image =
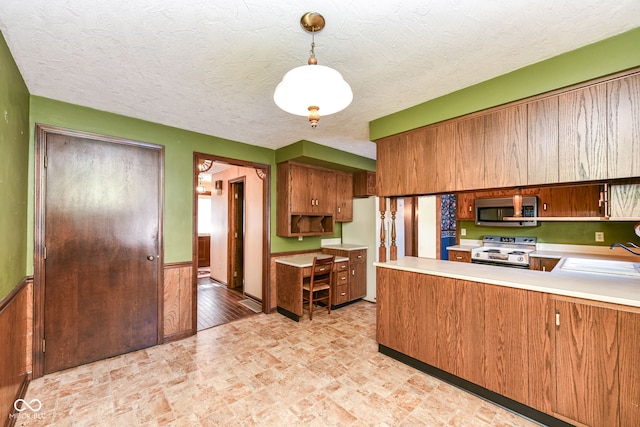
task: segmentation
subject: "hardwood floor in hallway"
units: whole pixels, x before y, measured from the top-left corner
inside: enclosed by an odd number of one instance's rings
[[[18,415],[16,426],[29,426],[285,426],[475,426],[530,427],[536,424],[379,353],[375,338],[376,322],[376,305],[361,301],[328,313],[320,312],[310,321],[295,322],[279,314],[258,314],[200,332],[195,336],[52,374],[31,382],[25,398],[28,403],[37,398],[43,406],[37,413],[25,411]]]
[[[225,285],[219,283],[212,280],[208,277],[198,277],[198,331],[224,324],[246,317],[257,314],[250,309],[238,302],[245,298],[240,292],[228,289]]]

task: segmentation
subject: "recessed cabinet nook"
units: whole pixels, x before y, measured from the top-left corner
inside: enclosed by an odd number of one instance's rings
[[[389,263],[377,262],[377,338],[381,352],[462,387],[548,425],[573,425],[603,427],[640,426],[640,300],[625,290],[636,283],[635,277],[601,278],[596,275],[555,275],[551,271],[559,259],[531,257],[531,268],[497,274],[492,267],[468,264],[469,251],[451,251],[449,259],[466,264],[407,257]],[[538,221],[640,221],[640,69],[634,69],[377,140],[377,194],[386,197],[457,193],[457,220],[474,220],[476,198],[509,197],[517,192],[538,197]]]

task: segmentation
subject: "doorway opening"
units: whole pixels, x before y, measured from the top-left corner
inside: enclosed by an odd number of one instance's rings
[[[194,281],[195,295],[193,309],[194,328],[198,331],[232,321],[259,312],[269,313],[270,292],[268,284],[270,214],[269,210],[270,166],[200,153],[194,153],[194,243]]]

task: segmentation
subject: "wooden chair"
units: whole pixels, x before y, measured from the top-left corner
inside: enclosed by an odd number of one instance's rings
[[[311,275],[309,283],[303,283],[303,310],[305,303],[308,303],[309,315],[309,319],[312,320],[313,307],[314,303],[321,302],[325,302],[329,315],[331,310],[332,285],[333,267],[335,256],[323,258],[314,257]]]

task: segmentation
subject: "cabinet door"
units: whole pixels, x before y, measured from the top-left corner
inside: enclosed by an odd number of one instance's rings
[[[399,173],[402,153],[398,147],[406,144],[406,135],[396,135],[376,141],[376,190],[378,196],[392,196],[401,194],[402,185],[401,184],[401,174]]]
[[[523,185],[527,185],[527,127],[526,106],[522,105],[501,109],[485,116],[484,163],[484,187],[489,188]]]
[[[608,131],[607,145],[608,167],[608,178],[640,177],[640,74],[632,76],[607,83]]]
[[[527,298],[527,291],[523,290],[500,286],[484,285],[485,307],[485,340],[484,344],[485,352],[485,388],[493,391],[524,404],[528,404],[528,372],[529,368],[528,355]]]
[[[617,326],[617,311],[610,309],[560,300],[556,300],[556,313],[559,318],[556,324],[556,360],[557,414],[590,426],[617,426],[619,421],[618,343]]]
[[[479,283],[445,278],[438,278],[437,305],[438,316],[437,327],[438,333],[437,364],[439,368],[479,385],[484,386],[485,382],[484,377],[484,285]]]
[[[607,179],[606,88],[606,84],[598,84],[559,95],[559,182],[568,182]]]
[[[618,313],[618,328],[620,348],[619,353],[620,408],[620,426],[636,426],[640,425],[640,383],[637,378],[640,378],[640,352],[638,349],[638,337],[640,337],[640,313],[634,312],[621,312]]]
[[[351,274],[349,286],[349,300],[352,301],[366,296],[366,263],[356,263],[350,265],[351,270]]]
[[[436,127],[436,157],[437,161],[436,168],[436,186],[437,192],[444,192],[456,190],[456,123],[449,123]]]
[[[595,217],[603,215],[599,206],[600,192],[600,185],[583,185],[584,186],[548,187],[540,190],[538,204],[538,215],[542,217]]]
[[[475,208],[474,210],[476,194],[472,192],[468,192],[464,193],[456,193],[456,212],[458,220],[475,220]]]
[[[377,291],[378,301],[376,305],[377,315],[377,337],[378,343],[430,364],[435,364],[436,328],[426,326],[435,325],[437,316],[436,307],[436,277],[415,273],[378,267],[376,271],[377,277]]]
[[[406,148],[403,152],[404,163],[397,166],[398,172],[404,175],[403,180],[406,190],[400,194],[404,195],[423,194],[436,192],[436,158],[437,154],[436,145],[436,130],[432,127],[410,132],[407,136],[406,143]],[[402,151],[402,146],[398,148]]]
[[[545,184],[558,182],[559,165],[558,160],[558,146],[559,142],[558,131],[558,97],[554,96],[527,104],[527,125],[528,129],[527,142],[528,158],[527,163],[527,184]]]
[[[484,116],[479,116],[474,118],[463,120],[457,123],[456,136],[455,170],[456,172],[456,189],[460,191],[483,188],[485,187],[484,182],[485,169],[484,158]]]
[[[353,174],[342,172],[336,172],[336,221],[344,222],[353,221]]]
[[[291,213],[312,213],[314,205],[313,198],[310,190],[311,186],[311,176],[308,168],[293,164],[289,164],[289,184],[290,206]]]
[[[528,405],[545,413],[552,414],[556,406],[556,394],[555,377],[556,373],[555,362],[556,358],[555,347],[555,301],[547,294],[539,292],[528,291],[527,299],[528,303],[527,317],[529,352],[528,358],[529,364],[527,371],[529,378],[529,400]]]
[[[336,209],[335,203],[336,199],[336,179],[335,172],[321,169],[312,168],[308,170],[311,175],[311,195],[315,202],[312,212],[318,214],[335,215]]]

